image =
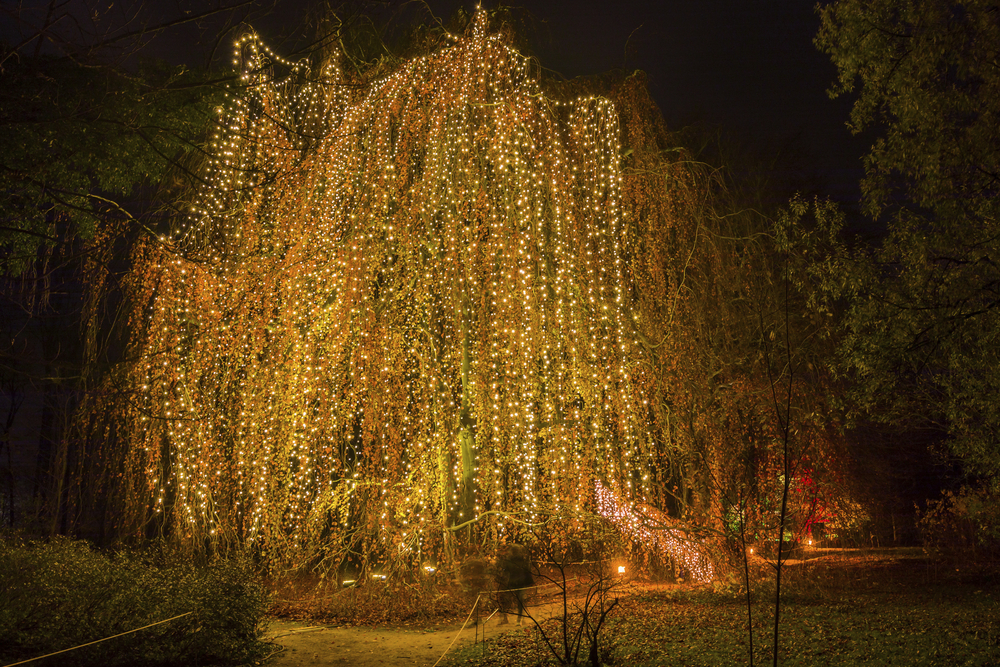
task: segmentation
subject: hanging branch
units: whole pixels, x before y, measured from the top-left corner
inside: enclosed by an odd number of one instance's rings
[[[678,248],[694,248],[683,213],[694,200],[692,180],[669,164],[647,136],[635,81],[623,83],[616,102],[593,94],[549,94],[531,63],[490,30],[481,11],[463,35],[450,35],[447,46],[401,63],[378,81],[339,70],[335,57],[317,71],[307,61],[284,60],[250,34],[236,44],[245,90],[222,112],[207,175],[187,218],[165,239],[143,247],[131,296],[141,328],[126,356],[131,362],[118,422],[132,445],[132,472],[143,475],[151,510],[197,544],[236,534],[278,562],[322,560],[323,544],[363,525],[371,558],[409,558],[471,541],[514,517],[534,526],[552,506],[575,514],[595,510],[594,480],[602,479],[628,502],[656,496],[656,470],[670,417],[650,419],[648,396],[663,396],[673,314],[691,252],[677,278],[670,273]],[[622,136],[635,140],[630,150],[644,172],[622,175]]]

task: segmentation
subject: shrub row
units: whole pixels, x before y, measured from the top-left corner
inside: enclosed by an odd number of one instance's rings
[[[183,618],[63,654],[56,661],[63,665],[222,665],[245,664],[261,660],[268,650],[262,639],[264,618],[270,601],[247,558],[223,559],[198,567],[186,559],[150,552],[99,552],[83,542],[60,538],[40,542],[8,538],[0,541],[0,661],[1,665],[80,645],[190,612]]]

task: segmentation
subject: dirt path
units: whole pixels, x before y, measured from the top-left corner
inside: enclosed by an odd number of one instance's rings
[[[513,622],[503,625],[498,625],[498,618],[494,617],[476,627],[471,620],[460,634],[461,625],[437,625],[422,629],[412,629],[320,626],[303,622],[279,620],[272,621],[268,635],[282,650],[273,657],[268,667],[320,667],[349,665],[359,667],[391,666],[398,665],[430,667],[453,645],[451,651],[463,646],[519,628]],[[524,627],[531,625],[526,621]]]

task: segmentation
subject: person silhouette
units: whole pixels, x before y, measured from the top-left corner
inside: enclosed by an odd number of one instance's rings
[[[523,545],[512,544],[501,548],[497,553],[496,572],[496,580],[501,616],[500,625],[508,623],[508,614],[516,601],[517,618],[517,625],[521,624],[522,618],[525,614],[525,601],[528,589],[535,584],[531,572],[528,551]]]

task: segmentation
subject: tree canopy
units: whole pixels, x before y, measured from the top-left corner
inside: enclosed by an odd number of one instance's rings
[[[126,197],[135,196],[140,186],[155,187],[172,163],[203,131],[205,121],[204,106],[212,101],[184,86],[192,81],[183,72],[151,65],[134,74],[81,65],[67,58],[10,58],[4,67],[0,100],[0,172],[5,196],[0,202],[0,215],[4,221],[0,242],[6,247],[4,270],[18,272],[36,260],[38,245],[55,243],[59,237],[58,226],[72,226],[80,238],[92,238],[98,219],[105,215],[123,216]]]
[[[840,0],[820,8],[822,24],[815,43],[835,63],[839,75],[830,95],[855,95],[849,126],[855,132],[872,132],[877,136],[866,159],[863,195],[865,212],[888,228],[874,252],[838,250],[827,264],[827,292],[846,307],[841,355],[844,369],[854,381],[858,411],[892,423],[940,429],[971,473],[994,476],[1000,473],[1000,414],[995,403],[1000,387],[1000,220],[1000,5],[990,0]]]
[[[124,417],[144,477],[155,486],[157,508],[189,530],[293,553],[330,527],[348,546],[418,553],[450,548],[454,527],[501,514],[530,524],[556,508],[578,513],[594,494],[594,479],[604,479],[627,494],[651,492],[657,451],[671,440],[647,419],[643,389],[655,381],[640,362],[643,335],[632,317],[639,286],[630,271],[648,260],[629,251],[633,210],[623,207],[618,117],[610,100],[591,95],[562,101],[543,94],[529,61],[488,30],[484,12],[463,36],[448,36],[431,54],[402,62],[385,78],[344,80],[338,62],[286,62],[250,36],[238,46],[248,93],[234,101],[217,141],[212,173],[187,222],[162,246],[155,244],[138,267],[137,358],[129,383],[141,392]],[[684,203],[665,197],[643,216],[671,239],[669,210]],[[169,441],[170,459],[163,458],[158,443]],[[670,282],[658,265],[653,279]]]
[[[159,530],[195,545],[251,544],[274,563],[340,562],[348,553],[401,565],[499,543],[527,526],[565,530],[600,513],[599,487],[624,523],[636,520],[631,506],[646,507],[672,538],[651,543],[676,550],[723,539],[736,496],[765,495],[756,523],[769,526],[781,475],[826,470],[824,426],[815,409],[817,378],[787,372],[798,360],[761,352],[788,339],[788,313],[767,219],[756,214],[718,215],[709,202],[717,177],[673,142],[638,72],[564,83],[545,80],[534,62],[513,48],[504,23],[492,29],[483,11],[459,34],[425,30],[422,52],[360,68],[330,48],[298,61],[281,58],[251,33],[236,44],[242,85],[224,108],[202,187],[188,197],[190,213],[171,233],[137,246],[128,291],[128,357],[84,407],[93,468],[78,478],[104,480],[77,495],[79,516],[95,517],[102,502],[115,504],[101,530],[125,536]],[[797,468],[782,468],[776,459],[771,377],[794,384],[794,418],[802,433]],[[676,563],[704,563],[702,556],[667,553]],[[800,494],[806,509],[816,496],[816,484]]]

